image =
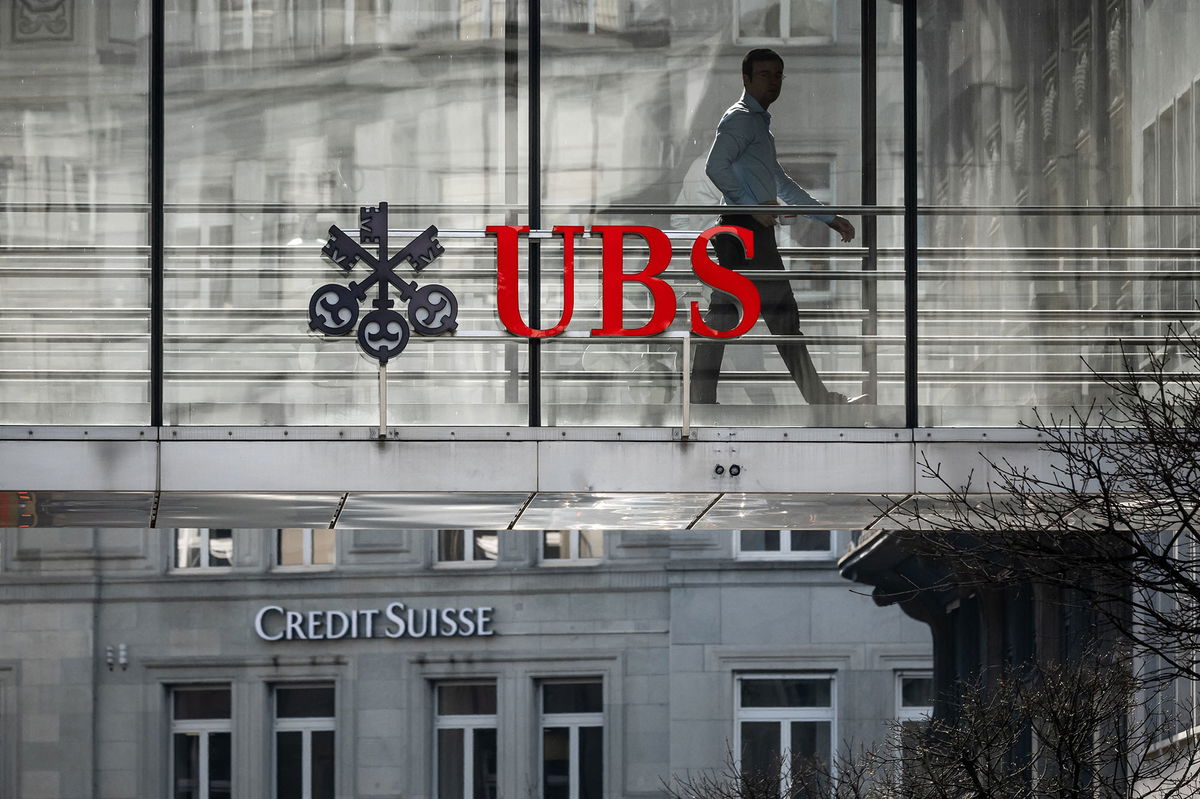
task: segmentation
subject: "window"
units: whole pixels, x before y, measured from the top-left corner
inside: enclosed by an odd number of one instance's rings
[[[596,681],[566,681],[544,682],[541,687],[542,768],[541,783],[543,799],[600,799],[603,795],[603,699],[602,682]]]
[[[494,563],[498,557],[498,533],[494,531],[470,530],[439,530],[438,535],[438,546],[437,561],[445,563]]]
[[[833,531],[825,530],[744,530],[736,532],[737,555],[746,559],[827,559],[833,556]]]
[[[209,569],[226,568],[232,566],[233,546],[232,529],[180,528],[175,531],[175,550],[174,567],[178,569]]]
[[[278,799],[335,799],[335,762],[334,741],[335,690],[329,685],[307,686],[277,686],[274,691],[275,705],[275,741],[274,796]]]
[[[172,799],[230,799],[232,794],[231,693],[229,686],[208,686],[191,688],[177,688],[172,691],[172,719],[171,723],[172,749],[170,782]]]
[[[327,566],[334,564],[336,545],[335,531],[330,529],[286,528],[277,531],[277,541],[278,565],[282,567]]]
[[[740,676],[737,688],[736,733],[741,773],[778,782],[780,795],[789,795],[794,776],[811,773],[809,763],[815,760],[828,766],[831,762],[834,733],[834,678],[828,675],[784,675]]]
[[[600,559],[603,555],[603,532],[594,530],[556,530],[543,532],[542,561]]]
[[[905,726],[922,723],[932,717],[933,711],[934,689],[932,674],[925,672],[905,672],[897,675],[897,719]]]
[[[497,696],[495,683],[449,683],[436,686],[435,735],[435,793],[438,799],[494,799],[497,795]]]
[[[825,44],[833,41],[835,37],[835,0],[738,0],[735,12],[735,39],[741,43]]]

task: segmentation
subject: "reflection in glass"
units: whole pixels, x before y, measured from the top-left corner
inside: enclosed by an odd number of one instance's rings
[[[604,796],[603,789],[603,727],[580,727],[578,734],[579,794],[580,799],[600,799]]]
[[[439,799],[463,799],[465,781],[464,766],[465,759],[464,730],[460,728],[437,729],[437,760],[438,766],[437,779]]]
[[[199,799],[200,759],[201,734],[197,733],[177,733],[173,736],[174,744],[173,779],[174,783],[173,790],[174,799]]]
[[[311,799],[335,799],[335,733],[331,730],[319,730],[313,732],[311,741],[312,753],[311,782]]]
[[[495,729],[478,728],[473,731],[474,739],[474,752],[473,799],[495,799],[498,795],[498,762],[497,733]]]
[[[778,759],[780,755],[779,722],[744,722],[740,725],[741,743],[741,770],[748,775],[762,775],[769,774],[779,768]]]
[[[7,76],[0,113],[4,144],[0,152],[0,280],[0,407],[5,424],[90,425],[144,425],[149,423],[150,330],[148,233],[149,187],[146,172],[148,153],[148,0],[112,0],[104,4],[12,2],[4,4],[5,28],[0,64]]]
[[[543,685],[543,712],[548,714],[569,713],[598,713],[602,711],[603,695],[602,682],[548,682]]]
[[[785,679],[744,679],[740,681],[741,689],[741,706],[749,708],[758,707],[831,707],[832,699],[832,682],[827,678],[799,679]]]
[[[303,733],[298,731],[276,733],[276,799],[303,799]]]
[[[468,684],[447,683],[437,685],[437,711],[439,715],[495,715],[497,711],[497,702],[496,687],[494,683],[480,684]]]
[[[542,752],[542,799],[570,799],[570,730],[564,727],[548,727],[543,729]]]

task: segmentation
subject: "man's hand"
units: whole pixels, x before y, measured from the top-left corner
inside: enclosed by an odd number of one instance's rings
[[[848,242],[852,241],[855,235],[855,228],[848,220],[840,216],[835,216],[833,220],[827,225],[839,234],[842,242]]]
[[[762,213],[764,214],[754,214],[753,217],[767,228],[777,225],[777,219],[776,215]],[[762,202],[761,205],[779,205],[777,198],[771,200]]]

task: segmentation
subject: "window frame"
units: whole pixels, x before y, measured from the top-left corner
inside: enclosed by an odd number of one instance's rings
[[[168,749],[167,766],[167,797],[176,797],[175,750],[175,739],[178,734],[200,734],[200,749],[198,783],[195,795],[196,799],[209,799],[210,782],[209,775],[210,736],[214,734],[228,734],[230,738],[230,794],[235,796],[234,781],[236,774],[236,748],[233,741],[232,725],[233,687],[228,683],[195,683],[168,686],[168,714],[169,720],[167,742]],[[230,715],[224,718],[179,720],[175,718],[175,695],[180,692],[210,690],[224,687],[230,694]]]
[[[545,530],[541,531],[539,546],[539,562],[545,565],[557,566],[572,565],[595,565],[601,563],[604,559],[604,550],[606,538],[603,530],[563,529],[565,530]],[[568,555],[550,558],[546,554],[546,536],[554,532],[568,534],[567,545]],[[600,548],[601,554],[584,557],[578,556],[581,533],[591,533],[598,533],[600,537]]]
[[[326,571],[335,568],[337,560],[336,531],[331,531],[334,535],[334,544],[331,555],[332,559],[328,562],[314,562],[314,534],[316,530],[322,528],[276,528],[273,565],[274,570],[281,571]],[[282,541],[283,533],[287,530],[298,530],[302,532],[303,536],[302,542],[303,562],[296,564],[282,564]]]
[[[279,789],[278,734],[288,732],[301,732],[301,779],[303,799],[310,799],[312,792],[312,733],[317,732],[332,732],[334,736],[334,751],[335,795],[336,791],[337,763],[336,748],[338,740],[336,706],[338,692],[335,682],[283,682],[271,684],[271,705],[270,778],[271,782],[270,797],[277,797]],[[326,688],[334,692],[334,715],[279,718],[278,713],[278,690],[294,688]]]
[[[459,729],[464,731],[462,756],[463,784],[463,799],[471,799],[474,795],[474,751],[476,730],[493,730],[497,735],[497,776],[500,770],[498,721],[499,711],[498,681],[494,679],[433,680],[433,744],[431,748],[433,757],[432,770],[432,797],[440,797],[440,740],[438,732],[444,729]],[[491,686],[497,693],[497,712],[493,714],[441,714],[439,687],[450,686]]]
[[[907,669],[895,672],[895,718],[899,723],[928,721],[933,715],[933,706],[904,706],[903,701],[903,684],[905,679],[927,679],[932,680],[933,676],[932,670],[926,669]]]
[[[538,798],[542,799],[546,796],[545,773],[545,731],[549,728],[567,727],[568,733],[568,799],[580,799],[580,784],[581,764],[577,755],[578,751],[580,730],[584,728],[599,728],[601,732],[601,756],[600,771],[608,783],[607,765],[610,757],[607,736],[606,714],[604,708],[607,698],[605,680],[601,677],[550,677],[537,680],[538,733],[537,738],[537,774]],[[601,711],[595,712],[547,713],[544,708],[545,701],[544,688],[548,685],[564,685],[569,684],[599,684],[601,689]]]
[[[493,568],[499,560],[499,553],[500,531],[470,528],[456,529],[438,529],[434,544],[434,562],[438,567],[455,568]],[[496,535],[497,549],[495,559],[475,559],[475,542],[477,533],[492,533]],[[463,559],[445,559],[441,557],[443,535],[460,532],[464,535],[463,546]]]
[[[172,529],[171,538],[170,572],[191,573],[204,572],[210,574],[222,574],[232,572],[235,562],[234,554],[236,541],[233,528],[201,528],[181,527]],[[230,563],[226,565],[211,565],[206,562],[195,566],[187,565],[180,565],[180,534],[189,531],[194,531],[199,534],[200,548],[203,560],[207,561],[211,556],[211,533],[215,530],[229,532],[230,548]]]
[[[743,36],[741,30],[741,10],[744,0],[735,0],[732,12],[732,30],[734,44],[759,46],[766,45],[809,47],[826,46],[838,43],[839,0],[830,0],[831,20],[830,32],[828,36],[789,36],[786,32],[790,31],[791,13],[791,0],[767,0],[768,3],[777,3],[779,8],[779,36]]]
[[[791,550],[791,532],[819,532],[814,530],[780,530],[775,531],[780,533],[780,550],[748,550],[743,547],[742,534],[748,532],[756,532],[760,530],[733,530],[735,558],[748,561],[815,561],[826,562],[836,558],[837,548],[837,530],[825,530],[828,536],[828,548],[824,550]],[[786,540],[787,549],[783,548]]]
[[[734,755],[739,774],[742,767],[742,723],[747,722],[777,722],[779,726],[779,755],[791,752],[791,723],[796,722],[829,722],[830,762],[828,766],[832,774],[836,775],[836,755],[838,740],[838,687],[837,672],[816,672],[783,672],[741,673],[735,675],[734,698]],[[815,682],[829,682],[830,706],[772,707],[742,708],[742,682],[767,680],[807,680]],[[785,795],[791,786],[791,776],[787,767],[789,758],[784,758],[781,764],[781,787]]]

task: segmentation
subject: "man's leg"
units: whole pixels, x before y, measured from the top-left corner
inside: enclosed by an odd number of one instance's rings
[[[799,326],[799,311],[790,282],[786,280],[756,280],[762,303],[762,315],[772,335],[803,336]],[[778,351],[796,384],[808,404],[841,404],[846,402],[846,396],[827,389],[818,373],[804,344],[782,342],[776,345]],[[765,229],[763,234],[755,237],[756,254],[751,268],[762,270],[777,269],[783,272],[783,264],[778,251],[773,229]]]
[[[717,388],[725,346],[718,340],[707,340],[695,347],[692,371],[690,401],[696,404],[716,404]],[[739,317],[738,308],[724,292],[714,291],[710,306],[704,316],[705,323],[714,330],[730,330],[737,324]],[[717,253],[719,264],[728,269],[739,270],[747,267],[744,250],[740,241],[733,236],[719,235],[713,239],[713,246]]]

